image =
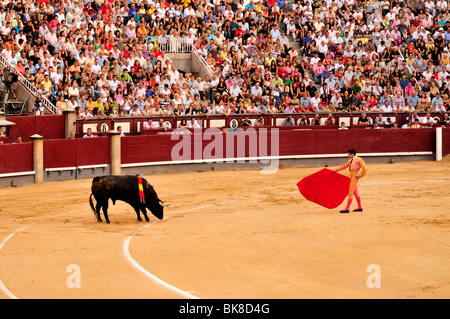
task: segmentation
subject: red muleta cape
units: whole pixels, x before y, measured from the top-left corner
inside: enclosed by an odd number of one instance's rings
[[[297,183],[298,188],[301,194],[308,200],[318,204],[326,208],[332,209],[338,207],[348,195],[350,182],[350,178],[329,169],[325,168],[304,178]]]

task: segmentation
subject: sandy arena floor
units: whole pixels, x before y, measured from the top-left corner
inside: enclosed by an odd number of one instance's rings
[[[172,204],[165,210],[166,219],[159,221],[151,215],[151,223],[138,222],[132,208],[121,201],[109,209],[111,224],[97,222],[88,204],[91,179],[54,182],[10,188],[0,188],[0,298],[183,298],[187,297],[214,298],[450,298],[450,157],[441,162],[415,162],[387,164],[370,164],[366,177],[360,181],[359,188],[363,201],[364,213],[339,214],[337,210],[328,210],[305,200],[297,190],[296,183],[302,178],[321,169],[317,167],[284,168],[272,175],[263,175],[257,170],[223,171],[193,173],[161,174],[146,177],[161,198]],[[368,288],[368,276],[378,275],[380,288]],[[80,288],[69,288],[71,282],[80,282]],[[379,272],[373,273],[370,265],[377,265]],[[76,273],[78,281],[71,281]]]

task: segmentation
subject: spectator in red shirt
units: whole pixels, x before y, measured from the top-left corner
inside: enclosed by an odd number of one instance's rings
[[[242,26],[238,26],[238,28],[236,28],[235,33],[235,37],[239,36],[240,34],[243,38],[244,35],[244,32],[241,27]]]
[[[108,16],[111,12],[112,14],[112,10],[110,6],[110,5],[105,2],[100,8],[101,12],[102,10],[103,16]]]

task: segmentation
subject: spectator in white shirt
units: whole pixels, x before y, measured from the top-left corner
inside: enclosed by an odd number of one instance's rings
[[[230,88],[229,91],[230,95],[237,97],[239,97],[239,96],[241,92],[241,90],[236,81],[235,80],[233,84]]]
[[[4,37],[8,36],[11,32],[11,24],[8,20],[0,29],[0,35]]]
[[[425,9],[429,11],[429,13],[433,16],[435,16],[435,12],[436,13],[434,1],[428,0],[425,3]]]
[[[424,125],[430,125],[430,126],[436,123],[434,119],[432,118],[430,113],[427,113],[425,117],[423,118],[422,123]]]
[[[381,106],[381,112],[393,112],[393,108],[392,107],[389,103],[389,101],[385,101],[384,105]]]
[[[321,101],[320,97],[319,92],[316,92],[314,97],[311,98],[311,104],[313,105],[314,109],[317,109],[319,105],[319,104]]]
[[[259,82],[256,82],[254,86],[252,86],[251,91],[251,97],[254,102],[261,100],[263,91],[259,84]]]
[[[98,62],[99,62],[98,59],[99,58],[95,58],[95,62],[94,63],[91,67],[91,72],[95,74],[100,74],[101,70],[101,67]]]
[[[281,33],[277,26],[276,25],[274,26],[273,27],[270,32],[271,35],[273,40],[275,41],[281,37]]]
[[[201,128],[200,124],[193,118],[192,118],[187,122],[187,126],[190,128]]]
[[[438,14],[442,13],[448,8],[448,4],[447,1],[443,0],[438,0],[436,4],[436,9]]]
[[[51,72],[50,74],[50,78],[53,84],[57,86],[59,86],[63,77],[63,73],[61,71],[61,67],[57,67],[56,71]]]
[[[73,85],[68,88],[68,94],[69,98],[73,96],[76,99],[78,99],[79,95],[80,95],[77,82],[74,80],[73,80],[72,84]]]
[[[443,102],[439,102],[435,109],[436,112],[444,112],[444,113],[446,112],[446,108],[444,106]]]

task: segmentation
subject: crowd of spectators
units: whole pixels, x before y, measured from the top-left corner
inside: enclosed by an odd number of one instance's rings
[[[61,111],[68,108],[77,110],[79,117],[106,116],[168,116],[204,114],[250,114],[319,112],[446,112],[450,105],[449,83],[450,79],[450,8],[446,0],[384,0],[371,2],[358,0],[165,0],[21,0],[4,2],[0,9],[0,49],[3,57]],[[202,78],[177,70],[163,50],[168,44],[180,41],[193,47],[209,67],[213,75]]]

